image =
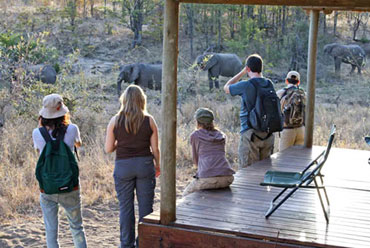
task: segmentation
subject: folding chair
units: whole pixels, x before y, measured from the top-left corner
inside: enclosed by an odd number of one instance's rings
[[[365,138],[365,142],[369,145],[370,145],[370,136],[366,136]]]
[[[365,142],[369,145],[370,145],[370,136],[366,136],[365,138]],[[370,164],[370,157],[368,160],[368,164]]]
[[[323,211],[327,222],[329,222],[328,216],[328,212],[330,204],[324,184],[323,179],[323,175],[321,174],[321,170],[326,161],[330,151],[334,138],[336,130],[336,126],[332,125],[331,131],[328,143],[326,149],[301,172],[268,171],[266,173],[264,177],[264,181],[259,185],[266,186],[284,188],[271,202],[270,209],[265,213],[265,218],[267,218],[271,215],[295,192],[300,188],[309,188],[316,189],[318,193]],[[325,209],[323,201],[321,194],[320,189],[322,189],[324,193],[327,202],[328,210]],[[284,198],[277,202],[276,202],[288,189],[292,189]],[[318,182],[317,177],[320,178],[321,183],[319,186]],[[310,185],[313,181],[315,185]]]

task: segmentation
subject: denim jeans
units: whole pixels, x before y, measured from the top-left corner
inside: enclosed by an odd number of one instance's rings
[[[76,190],[71,192],[59,194],[48,194],[40,193],[40,203],[42,210],[43,214],[46,233],[47,248],[59,248],[58,239],[58,215],[59,203],[65,210],[65,212],[70,225],[70,229],[72,233],[73,240],[75,248],[83,248],[87,247],[85,236],[82,224],[81,208],[80,197],[80,190]]]
[[[138,203],[139,213],[139,221],[143,220],[143,217],[153,212],[154,191],[156,182],[154,165],[153,161],[153,157],[137,157],[126,159],[117,160],[115,163],[114,175],[115,187],[117,193],[117,197],[119,201],[120,217],[120,248],[130,248],[135,247],[135,224],[134,201],[134,194],[135,188]]]

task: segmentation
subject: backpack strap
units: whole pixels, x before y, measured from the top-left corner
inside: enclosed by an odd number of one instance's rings
[[[51,137],[47,129],[45,128],[47,127],[40,127],[39,130],[46,143],[47,143],[51,141],[52,141]]]
[[[80,160],[77,148],[78,147],[74,146],[74,150],[77,160],[80,161]]]

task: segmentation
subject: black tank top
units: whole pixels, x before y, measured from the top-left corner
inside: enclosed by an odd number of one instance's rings
[[[134,157],[138,157],[153,156],[150,147],[150,139],[153,132],[150,126],[150,121],[149,116],[145,116],[144,120],[137,134],[136,135],[132,133],[127,133],[127,132],[124,126],[124,120],[121,126],[118,124],[115,126],[114,131],[115,138],[117,141],[116,156],[116,160],[130,158]]]

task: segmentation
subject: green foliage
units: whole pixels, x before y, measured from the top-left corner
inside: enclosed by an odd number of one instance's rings
[[[0,57],[4,57],[8,59],[10,63],[24,62],[28,62],[34,64],[38,64],[47,62],[52,63],[56,61],[59,55],[56,48],[47,48],[46,43],[45,37],[50,33],[44,32],[31,35],[24,36],[18,33],[13,34],[9,32],[7,33],[0,34]]]

